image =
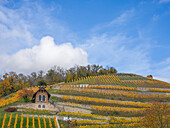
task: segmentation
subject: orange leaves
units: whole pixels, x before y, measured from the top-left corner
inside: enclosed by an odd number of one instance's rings
[[[12,87],[10,83],[7,79],[4,79],[3,82],[0,83],[0,95],[6,95],[10,93],[10,90]]]
[[[169,109],[169,108],[168,104],[158,102],[154,102],[150,108],[146,109],[144,119],[143,117],[143,121],[144,123],[142,124],[151,128],[157,128],[155,127],[162,128],[168,128],[168,124],[170,120]]]
[[[170,90],[166,89],[148,89],[148,91],[159,92],[170,92]]]
[[[31,89],[28,89],[24,88],[20,91],[19,90],[19,94],[20,98],[25,98],[23,99],[32,98],[32,96],[34,93],[35,92]]]

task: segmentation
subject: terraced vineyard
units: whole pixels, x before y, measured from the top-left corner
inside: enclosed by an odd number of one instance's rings
[[[160,81],[139,76],[133,76],[131,77],[115,75],[104,75],[102,76],[96,76],[84,78],[65,84],[51,85],[46,88],[51,95],[50,100],[53,100],[56,108],[56,112],[49,116],[51,111],[50,109],[36,110],[29,108],[22,108],[23,112],[13,112],[15,113],[4,112],[4,108],[14,105],[14,103],[21,102],[19,98],[19,94],[20,90],[6,97],[0,99],[0,119],[0,127],[5,128],[29,128],[57,128],[56,117],[58,120],[61,128],[121,128],[146,127],[149,125],[145,123],[146,114],[146,110],[158,107],[158,111],[164,109],[162,118],[163,118],[164,127],[167,128],[170,126],[170,84],[165,82]],[[33,90],[34,92],[38,90],[36,86]],[[153,122],[158,121],[154,117]],[[155,103],[160,103],[155,107]],[[60,108],[59,111],[57,109]]]
[[[81,84],[98,85],[122,85],[126,86],[141,87],[147,87],[162,88],[160,87],[164,88],[168,88],[170,87],[170,83],[168,83],[154,79],[152,79],[140,76],[132,76],[124,75],[126,76],[118,75],[102,75],[98,76],[91,76],[83,78],[78,79],[77,81],[73,81],[66,84],[73,84],[71,85],[77,84]]]
[[[73,81],[69,83],[61,85],[56,85],[50,92],[54,101],[61,102],[68,106],[71,106],[84,109],[91,110],[91,114],[71,112],[61,112],[57,115],[64,116],[68,116],[73,118],[75,117],[79,118],[83,118],[85,120],[71,120],[69,124],[70,128],[73,125],[77,124],[77,127],[82,128],[109,128],[118,127],[116,128],[123,127],[140,127],[144,126],[144,122],[145,110],[153,106],[153,102],[157,101],[166,104],[168,109],[168,113],[170,113],[170,84],[168,83],[152,79],[141,77],[140,78],[136,76],[129,79],[127,77],[112,75],[103,75],[101,76],[94,76],[80,79],[77,81]],[[60,125],[67,127],[68,123],[62,121]]]

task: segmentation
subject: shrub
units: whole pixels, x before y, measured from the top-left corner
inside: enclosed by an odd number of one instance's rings
[[[24,101],[25,102],[29,102],[31,100],[32,96],[34,93],[35,92],[31,89],[29,89],[23,88],[25,89],[21,89],[23,90],[19,92],[19,95],[22,100],[23,97]]]
[[[6,112],[16,112],[18,110],[15,108],[9,107],[4,110]]]

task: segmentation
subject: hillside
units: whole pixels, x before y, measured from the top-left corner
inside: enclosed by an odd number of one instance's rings
[[[170,110],[170,84],[165,82],[152,79],[133,74],[114,74],[110,75],[106,75],[92,76],[82,78],[76,81],[69,82],[64,84],[59,84],[51,85],[46,88],[51,95],[50,102],[53,101],[54,107],[42,109],[32,108],[27,107],[31,106],[35,103],[24,103],[23,100],[18,98],[19,91],[9,96],[0,99],[0,113],[0,126],[4,126],[6,127],[9,123],[12,128],[16,125],[18,127],[24,127],[28,126],[37,128],[46,126],[50,128],[53,127],[57,127],[57,123],[63,128],[101,128],[114,128],[141,127],[148,124],[143,124],[146,114],[146,110],[154,106],[158,106],[158,110],[164,109],[160,106],[167,105],[164,107],[166,114],[163,114],[169,116]],[[7,112],[3,111],[8,107],[15,107],[18,111],[13,113],[13,116],[11,116],[11,112]],[[169,124],[170,122],[168,117],[163,123]],[[33,88],[34,92],[38,90],[38,88]],[[58,118],[59,123],[55,122]],[[15,121],[17,117],[19,121]],[[38,117],[37,115],[43,115]],[[29,114],[29,117],[26,115]]]
[[[118,73],[120,74],[104,75],[93,76],[85,77],[81,78],[76,81],[74,81],[66,83],[67,84],[83,84],[96,85],[94,84],[99,85],[116,85],[127,86],[132,87],[130,86],[137,87],[146,87],[163,88],[168,88],[170,87],[170,83],[165,82],[150,78],[139,76],[141,75],[132,74],[128,74]]]

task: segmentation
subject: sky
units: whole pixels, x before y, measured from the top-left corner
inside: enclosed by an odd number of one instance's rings
[[[0,0],[0,74],[11,71],[20,73],[29,74],[34,71],[42,70],[46,71],[55,65],[67,68],[73,67],[75,65],[99,64],[105,66],[112,66],[122,73],[133,73],[145,76],[151,74],[155,77],[154,78],[170,82],[170,0],[49,0]]]

